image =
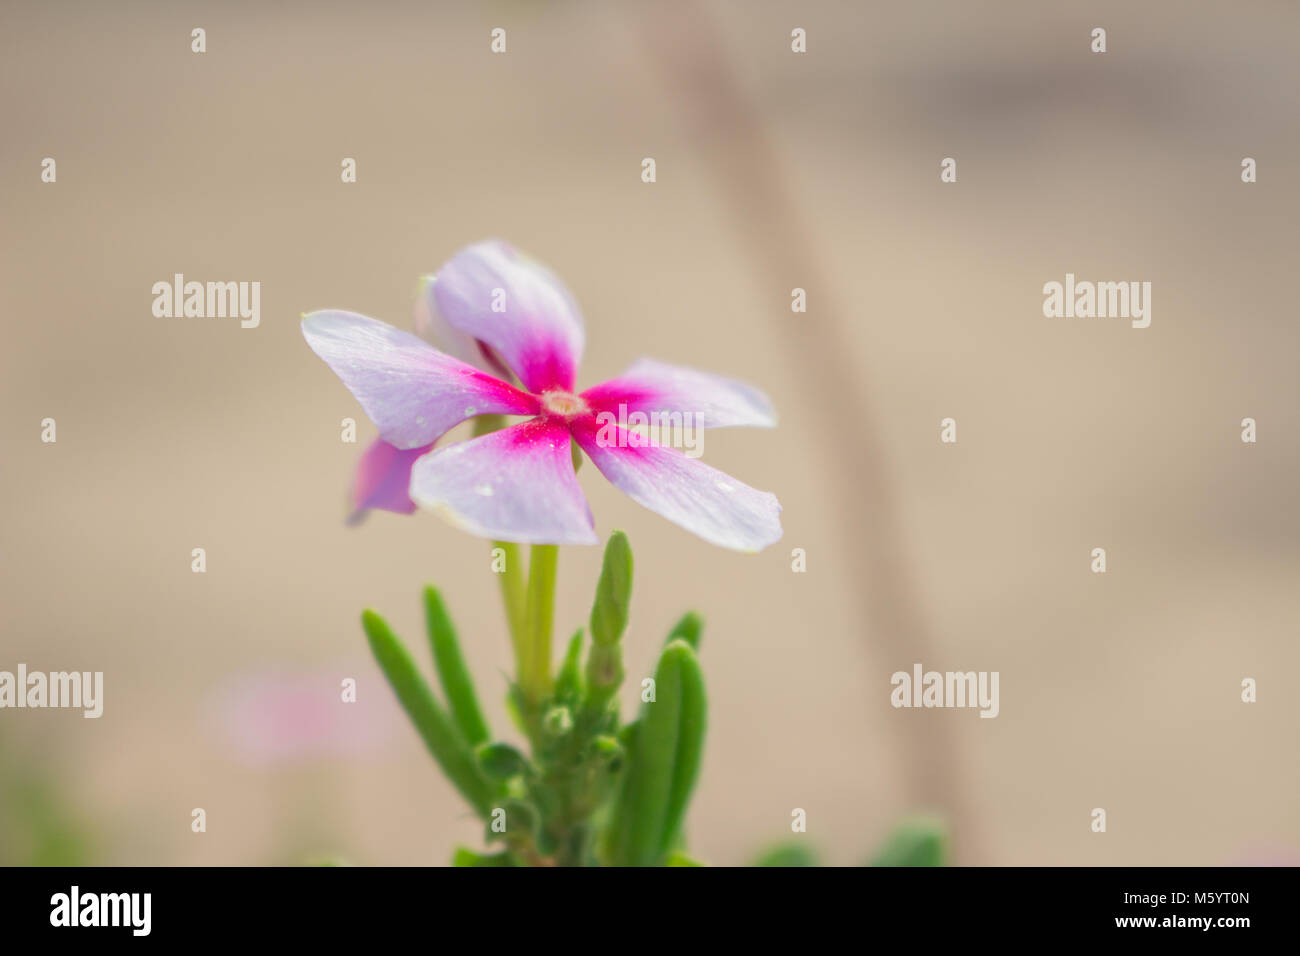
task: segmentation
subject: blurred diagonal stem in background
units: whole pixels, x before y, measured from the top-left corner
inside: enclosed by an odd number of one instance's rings
[[[843,520],[840,525],[854,576],[865,582],[863,612],[881,658],[890,665],[933,659],[930,636],[904,564],[903,536],[879,438],[853,349],[842,337],[844,315],[814,237],[781,170],[781,164],[758,115],[728,66],[726,37],[716,28],[705,5],[671,3],[643,5],[639,32],[682,117],[716,176],[724,208],[731,214],[765,296],[776,302],[789,301],[788,276],[799,276],[799,286],[817,289],[819,306],[793,322],[777,323],[780,331],[819,411],[804,423],[837,466],[826,473]],[[894,722],[901,728],[904,795],[909,803],[944,812],[951,824],[957,863],[980,858],[974,821],[958,781],[956,744],[947,726],[937,720],[913,719]],[[857,424],[855,441],[844,441],[840,424],[848,414]]]

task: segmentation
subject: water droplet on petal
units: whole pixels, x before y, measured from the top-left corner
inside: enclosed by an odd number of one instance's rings
[[[422,415],[417,415],[415,420],[417,425],[421,425],[425,424],[425,417]]]
[[[735,490],[733,486],[724,482],[719,481],[715,484],[721,491],[726,492],[731,492]]]
[[[475,406],[470,406],[465,408],[463,414],[467,417],[471,417],[477,414],[477,410]]]
[[[493,496],[493,487],[489,484],[480,484],[473,489],[480,495],[485,496]]]

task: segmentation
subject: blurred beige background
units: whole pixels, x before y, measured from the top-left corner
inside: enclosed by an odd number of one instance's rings
[[[705,460],[782,499],[785,539],[755,558],[716,550],[633,504],[588,467],[580,474],[601,531],[627,529],[638,559],[628,672],[645,671],[668,625],[691,606],[709,619],[703,651],[712,704],[707,760],[689,823],[694,852],[711,863],[738,864],[788,833],[792,808],[808,811],[808,839],[834,864],[860,863],[902,814],[932,806],[954,820],[959,862],[987,864],[1219,864],[1300,853],[1296,752],[1300,545],[1295,224],[1300,207],[1300,12],[1290,3],[949,3],[471,4],[4,4],[0,43],[2,253],[0,668],[104,670],[105,715],[95,722],[70,711],[0,711],[1,774],[39,776],[89,838],[93,861],[125,864],[297,862],[319,852],[361,863],[438,864],[480,835],[390,699],[356,623],[363,605],[383,610],[422,656],[419,587],[444,587],[497,729],[509,653],[485,544],[429,518],[378,514],[358,529],[343,527],[344,493],[372,425],[299,335],[300,312],[344,307],[408,327],[415,281],[469,241],[499,235],[553,266],[579,298],[589,326],[582,384],[599,382],[643,353],[747,379],[767,388],[783,417],[779,431],[711,431]],[[930,669],[1000,671],[1001,716],[889,708],[889,674],[919,661]],[[1042,286],[1070,271],[1083,279],[1152,281],[1152,324],[1042,317]],[[172,277],[262,282],[262,323],[153,317],[150,286]],[[569,548],[561,556],[558,632],[584,622],[600,554]],[[333,704],[342,677],[358,677],[361,701],[343,719]],[[0,857],[21,855],[13,819],[0,825]],[[363,444],[342,444],[338,422],[357,416]],[[251,713],[289,741],[270,753]],[[507,28],[508,54],[489,54],[489,29]],[[809,313],[790,313],[791,287],[808,288]],[[1109,573],[1089,573],[1091,548],[1108,549]],[[1107,28],[1109,53],[1088,52],[1092,27]],[[1241,157],[1258,159],[1259,183],[1240,183]],[[939,443],[939,420],[957,419],[959,443]],[[339,183],[342,157],[357,158],[359,183]],[[1108,809],[1109,833],[1089,832],[1091,808]],[[958,183],[939,183],[942,157],[958,159]],[[1241,678],[1258,680],[1259,703],[1239,702]],[[207,548],[208,573],[190,573],[191,548]],[[1238,440],[1245,416],[1258,420],[1258,445]],[[790,53],[791,28],[807,29],[808,53]],[[40,443],[42,418],[57,419],[58,444]],[[190,833],[191,808],[207,810],[208,833]],[[194,26],[206,28],[208,53],[190,54]],[[57,159],[58,183],[40,183],[44,156]],[[643,156],[659,164],[654,186],[639,181]],[[793,547],[807,549],[808,573],[791,573]]]

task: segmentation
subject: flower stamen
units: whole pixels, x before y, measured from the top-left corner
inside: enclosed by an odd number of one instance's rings
[[[588,413],[590,409],[586,401],[577,395],[557,389],[544,392],[540,397],[541,403],[544,410],[548,415],[568,421]]]

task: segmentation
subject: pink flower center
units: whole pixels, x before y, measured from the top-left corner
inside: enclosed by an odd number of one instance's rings
[[[540,398],[543,409],[549,415],[563,419],[567,421],[590,412],[589,406],[586,401],[578,395],[560,390],[551,390],[543,393]]]

